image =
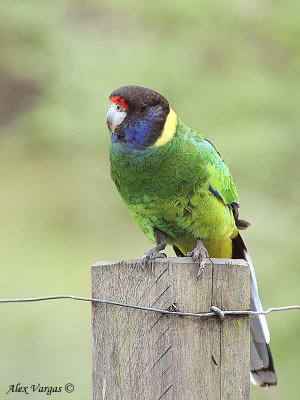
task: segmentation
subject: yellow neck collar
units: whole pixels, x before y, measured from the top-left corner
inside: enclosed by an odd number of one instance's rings
[[[152,146],[157,147],[164,145],[170,141],[173,137],[176,131],[177,121],[177,116],[173,109],[171,107],[170,110],[168,114],[161,134],[154,144],[155,145]]]

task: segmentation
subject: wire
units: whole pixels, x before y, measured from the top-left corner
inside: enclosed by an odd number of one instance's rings
[[[212,312],[201,312],[197,313],[193,312],[185,312],[166,310],[155,308],[141,306],[119,302],[111,300],[107,300],[94,298],[83,297],[68,295],[58,295],[56,296],[50,296],[40,297],[26,298],[0,299],[0,303],[16,303],[33,302],[53,300],[67,299],[97,303],[116,306],[127,308],[140,310],[159,313],[168,315],[177,316],[204,317],[209,317],[218,315],[221,319],[225,315],[265,315],[269,314],[273,312],[293,310],[300,310],[300,306],[296,305],[281,307],[276,307],[270,308],[265,311],[237,310],[220,310],[218,307],[212,306]]]

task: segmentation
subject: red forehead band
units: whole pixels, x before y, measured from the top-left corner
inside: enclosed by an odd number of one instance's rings
[[[110,102],[120,106],[123,108],[121,109],[128,109],[128,105],[127,105],[125,100],[123,100],[125,99],[119,96],[111,96],[110,98]]]

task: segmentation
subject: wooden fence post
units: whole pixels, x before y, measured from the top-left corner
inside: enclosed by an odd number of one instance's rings
[[[97,303],[92,304],[93,368],[93,400],[248,400],[250,383],[249,356],[249,316],[226,316],[222,322],[217,316],[207,317],[179,317]],[[192,262],[190,258],[170,258],[155,260],[144,271],[139,265],[137,260],[95,264],[92,268],[92,297],[169,310],[174,304],[179,311],[200,312],[209,312],[213,305],[225,310],[248,310],[250,301],[249,271],[245,260],[212,259],[213,264],[208,263],[201,277],[197,279],[198,265]]]

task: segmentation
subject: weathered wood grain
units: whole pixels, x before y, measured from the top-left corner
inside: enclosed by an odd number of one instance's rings
[[[218,317],[177,317],[101,304],[92,303],[93,366],[93,400],[191,400],[195,399],[208,400],[249,400],[249,325],[247,316],[226,316],[222,322]],[[137,260],[106,263],[98,263],[92,267],[92,297],[164,309],[171,308],[174,304],[180,311],[201,312],[210,311],[212,305],[225,309],[236,309],[245,310],[249,308],[249,273],[247,265],[243,260],[226,260],[212,259],[213,264],[207,264],[202,276],[197,280],[198,265],[187,258],[168,258],[154,261],[146,270],[142,270]]]

